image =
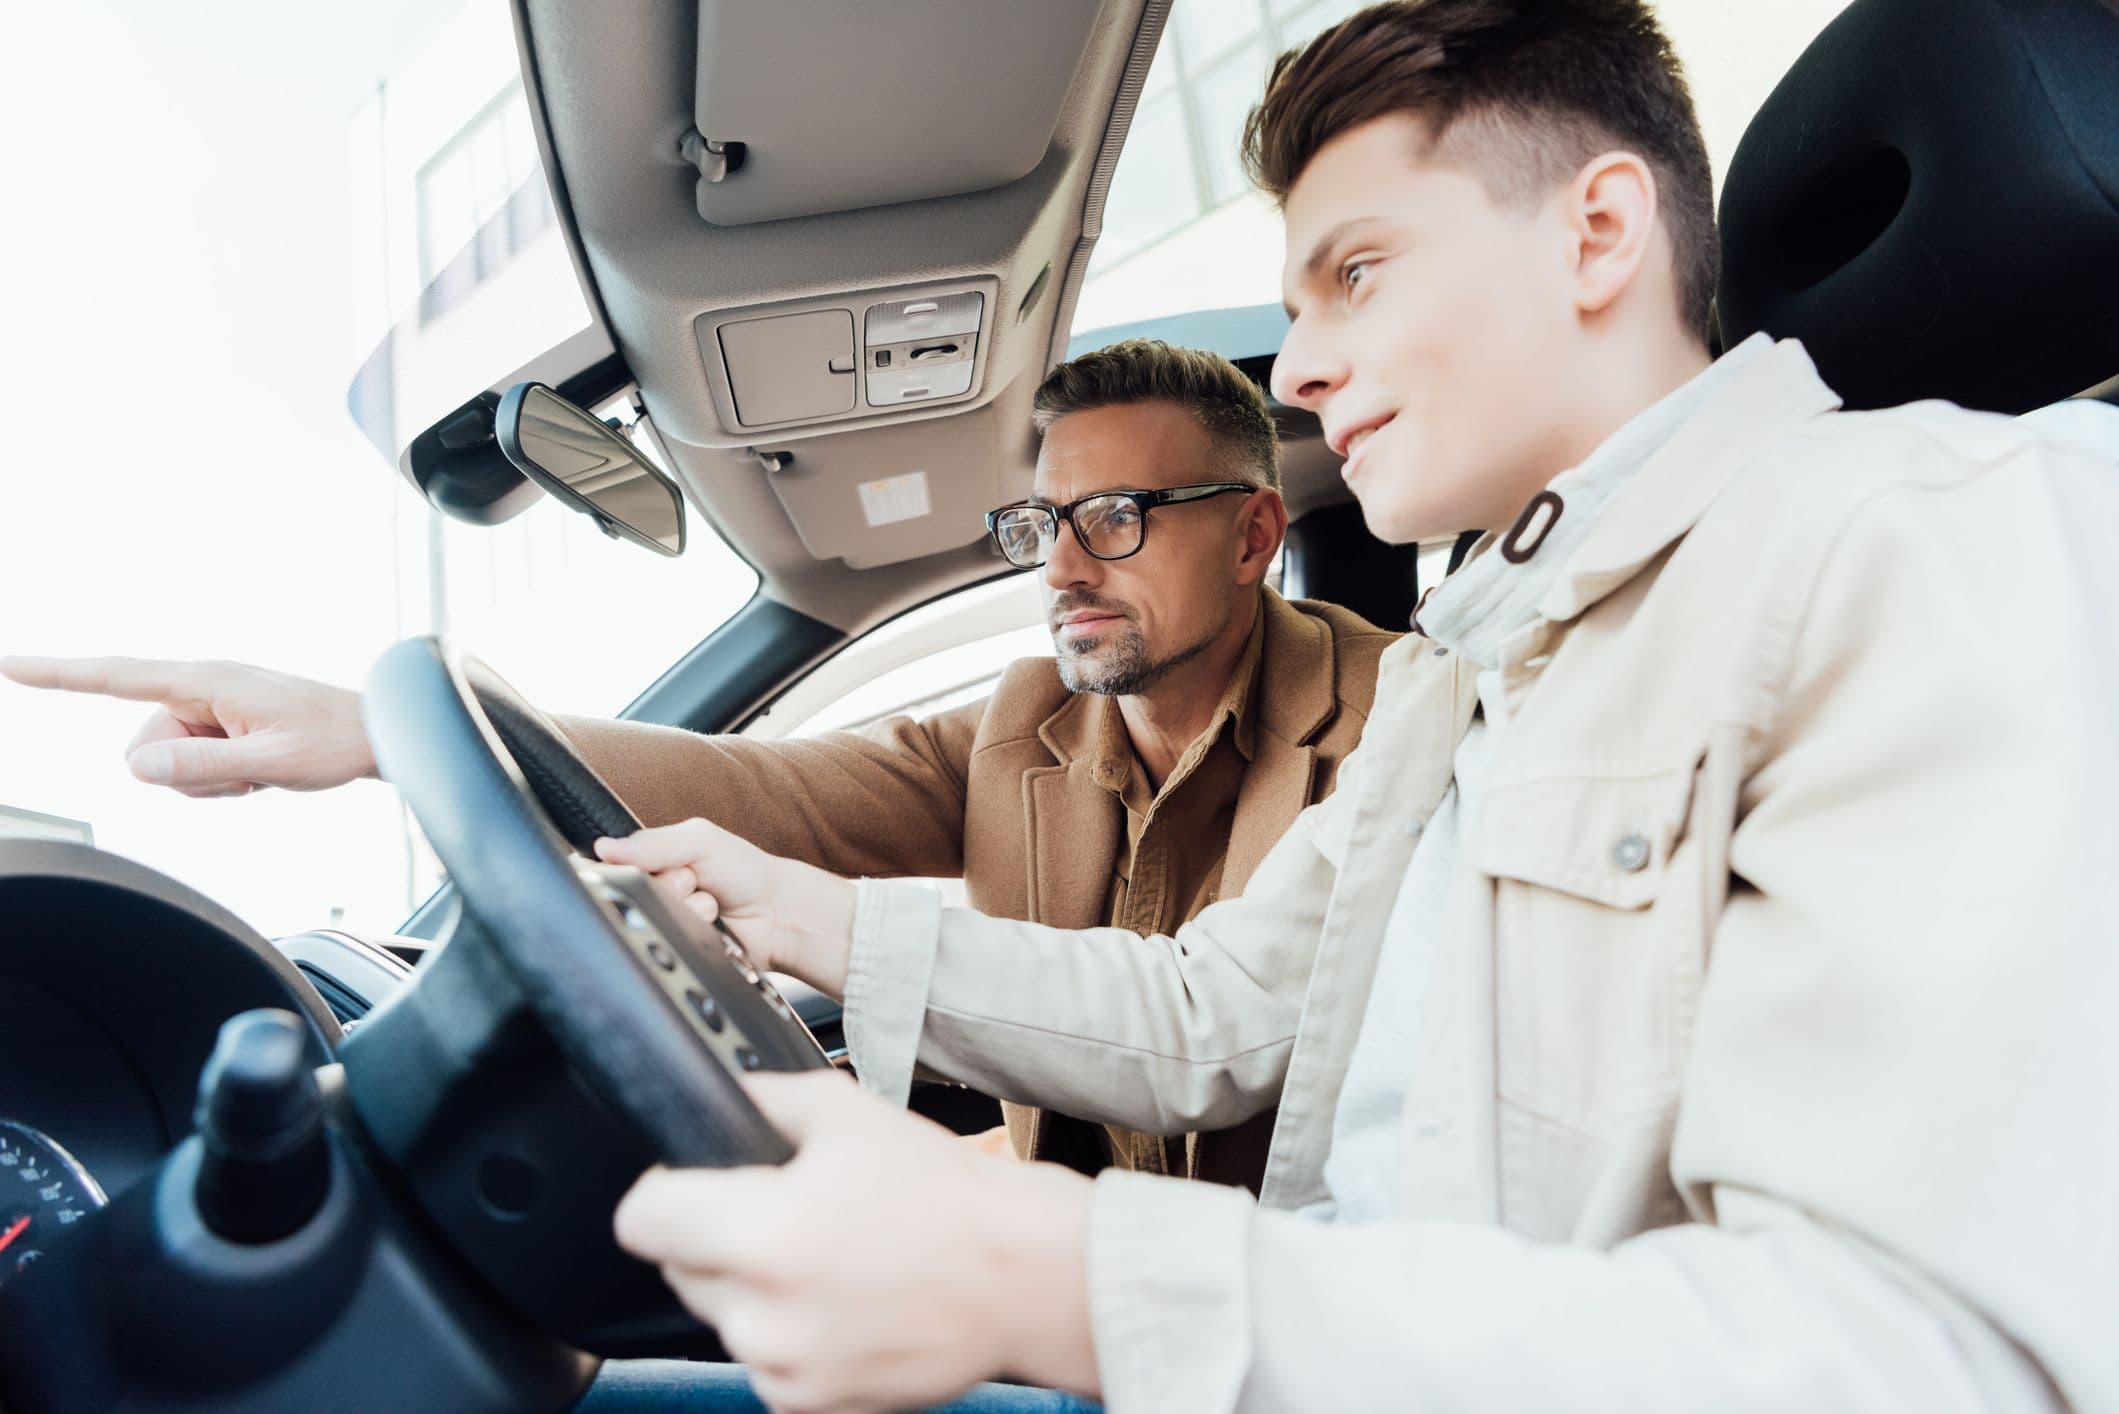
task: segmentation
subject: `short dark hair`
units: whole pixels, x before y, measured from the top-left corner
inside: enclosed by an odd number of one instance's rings
[[[1278,434],[1259,388],[1229,360],[1211,352],[1171,345],[1161,340],[1133,338],[1086,353],[1056,367],[1036,390],[1032,422],[1041,436],[1064,415],[1102,407],[1160,401],[1181,406],[1202,425],[1223,455],[1228,477],[1277,490],[1281,485]]]
[[[1472,140],[1478,172],[1497,201],[1520,203],[1541,198],[1600,151],[1616,146],[1639,154],[1654,174],[1673,253],[1680,317],[1709,344],[1719,258],[1709,159],[1679,61],[1644,0],[1394,0],[1362,11],[1279,57],[1243,135],[1243,161],[1254,182],[1281,203],[1318,150],[1340,133],[1376,118],[1404,111],[1424,121],[1433,147],[1460,130]]]

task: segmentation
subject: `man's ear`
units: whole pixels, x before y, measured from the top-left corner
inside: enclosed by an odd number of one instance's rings
[[[1601,154],[1584,165],[1568,189],[1566,216],[1574,261],[1574,280],[1577,309],[1586,316],[1608,309],[1635,282],[1652,245],[1660,205],[1654,175],[1643,158],[1623,150]]]
[[[1279,491],[1263,488],[1246,496],[1237,521],[1238,540],[1237,583],[1246,587],[1259,583],[1265,578],[1284,540],[1288,521],[1286,505]]]

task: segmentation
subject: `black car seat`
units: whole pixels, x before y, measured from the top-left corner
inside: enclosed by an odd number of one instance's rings
[[[2119,372],[2119,0],[1854,0],[1795,63],[1757,113],[1731,161],[1719,210],[1724,259],[1718,311],[1725,345],[1758,330],[1802,339],[1825,379],[1855,409],[1940,397],[1981,409],[2017,414],[2109,383]]]
[[[1348,608],[1378,626],[1402,632],[1407,626],[1419,595],[1417,561],[1418,545],[1390,545],[1368,533],[1359,504],[1343,502],[1315,509],[1288,525],[1282,587],[1288,596],[1325,601]]]

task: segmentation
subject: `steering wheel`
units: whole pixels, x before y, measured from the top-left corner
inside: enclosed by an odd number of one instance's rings
[[[717,922],[709,927],[663,901],[640,872],[589,858],[595,837],[630,835],[640,823],[554,726],[488,668],[433,637],[418,637],[392,647],[372,669],[364,696],[365,721],[383,777],[395,784],[473,913],[563,1052],[602,1101],[634,1124],[667,1162],[689,1167],[784,1162],[793,1152],[742,1091],[738,1073],[829,1068],[823,1049],[731,933]]]

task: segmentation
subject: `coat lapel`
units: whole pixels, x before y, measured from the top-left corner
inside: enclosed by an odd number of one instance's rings
[[[1105,699],[1075,693],[1040,727],[1039,735],[1057,763],[1024,772],[1023,796],[1028,862],[1028,917],[1065,930],[1102,926],[1112,878],[1113,861],[1118,857],[1124,829],[1124,807],[1116,795],[1099,784],[1093,776],[1100,708],[1115,708]]]
[[[1261,732],[1255,754],[1239,788],[1229,844],[1222,871],[1219,898],[1238,897],[1261,861],[1304,810],[1312,803],[1317,752],[1311,746],[1294,744]]]
[[[1294,608],[1268,588],[1263,594],[1264,633],[1254,699],[1247,707],[1255,724],[1251,759],[1239,792],[1222,876],[1221,897],[1238,896],[1261,861],[1316,796],[1316,749],[1310,744],[1337,713],[1336,642],[1327,624]]]

